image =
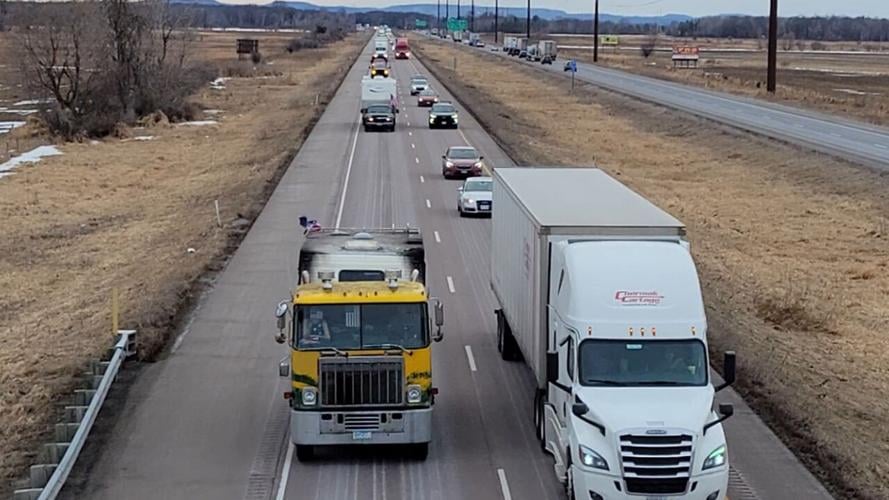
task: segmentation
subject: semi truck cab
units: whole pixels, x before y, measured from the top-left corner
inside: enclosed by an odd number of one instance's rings
[[[417,230],[408,228],[386,230],[325,230],[309,233],[300,253],[299,281],[290,299],[281,302],[276,311],[279,331],[276,340],[289,346],[291,355],[279,365],[279,374],[291,379],[291,389],[286,395],[291,407],[291,435],[299,461],[311,460],[317,446],[356,444],[409,444],[413,455],[425,459],[432,436],[432,410],[437,390],[432,383],[432,343],[442,340],[443,309],[439,299],[430,298],[424,285],[425,265],[422,238]]]
[[[686,244],[668,241],[562,241],[551,245],[552,273],[560,278],[550,284],[548,356],[551,364],[546,393],[538,397],[546,449],[554,455],[557,470],[577,497],[610,499],[676,496],[713,500],[724,497],[727,487],[728,456],[725,437],[720,422],[732,414],[730,407],[722,407],[722,414],[713,411],[714,389],[710,378],[704,309],[694,266]],[[725,372],[731,377],[734,371],[733,355],[729,355]]]

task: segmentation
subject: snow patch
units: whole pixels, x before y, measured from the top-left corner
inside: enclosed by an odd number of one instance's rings
[[[181,125],[192,126],[202,126],[217,125],[219,122],[215,120],[198,120],[196,121],[190,121],[181,123]]]
[[[26,122],[22,121],[0,121],[0,135],[7,133],[18,127],[25,125]]]
[[[19,156],[15,157],[0,165],[0,177],[9,175],[12,170],[24,164],[38,163],[44,157],[61,155],[64,154],[54,146],[40,146]]]
[[[52,99],[34,99],[30,100],[25,100],[16,102],[11,106],[24,106],[33,105],[52,102]]]
[[[878,96],[883,94],[876,92],[866,92],[853,89],[840,88],[838,89],[833,89],[834,91],[858,96]]]
[[[221,90],[225,89],[225,82],[231,79],[228,77],[219,77],[210,82],[210,87],[215,90]]]
[[[204,114],[205,113],[209,115],[217,115],[223,113],[223,110],[217,109],[207,109],[209,110],[204,110]]]
[[[0,113],[13,114],[22,116],[26,116],[37,112],[39,110],[33,109],[14,109],[6,107],[0,107]]]

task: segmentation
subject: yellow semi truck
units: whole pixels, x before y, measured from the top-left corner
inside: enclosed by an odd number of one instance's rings
[[[289,300],[280,302],[276,311],[279,343],[289,342],[289,360],[282,361],[278,374],[291,377],[291,390],[285,396],[291,405],[291,436],[299,461],[311,460],[318,446],[362,444],[400,444],[409,446],[414,457],[425,459],[432,434],[432,409],[437,391],[432,379],[432,343],[442,340],[443,310],[440,300],[429,297],[425,284],[425,255],[421,233],[413,227],[373,230],[321,230],[309,233],[300,251],[298,283]]]

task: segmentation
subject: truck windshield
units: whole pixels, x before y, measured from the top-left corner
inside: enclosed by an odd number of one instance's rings
[[[682,340],[585,340],[579,346],[579,376],[581,384],[587,386],[702,386],[708,383],[706,351],[703,342],[695,339]]]
[[[413,349],[424,347],[428,344],[426,310],[424,303],[395,303],[391,304],[342,304],[297,306],[297,340],[299,349],[323,349],[327,348],[348,349],[370,348],[376,346],[390,345]]]

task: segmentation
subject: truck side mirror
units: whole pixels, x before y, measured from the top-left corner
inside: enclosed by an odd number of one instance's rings
[[[733,415],[733,405],[728,403],[723,403],[718,406],[718,410],[721,416],[717,419],[713,421],[706,424],[703,428],[703,434],[706,434],[707,430],[712,427],[716,425],[721,423],[729,418]]]
[[[736,379],[736,353],[733,351],[726,351],[724,355],[724,360],[723,373],[724,383],[714,389],[718,392],[733,384]]]
[[[277,327],[279,331],[275,338],[276,342],[280,343],[284,343],[286,339],[285,333],[284,331],[286,327],[286,316],[288,309],[288,301],[281,301],[276,308],[275,314],[277,321]]]
[[[581,417],[585,415],[589,412],[589,407],[583,402],[575,402],[572,406],[572,413],[576,416]]]
[[[434,322],[437,329],[436,333],[433,339],[436,342],[440,342],[443,338],[442,327],[444,323],[444,316],[443,305],[439,299],[435,299],[434,312]]]

